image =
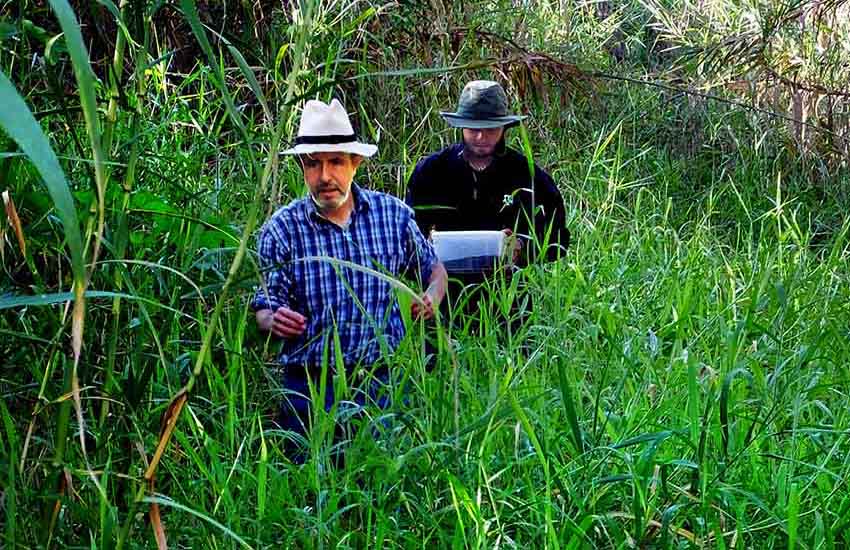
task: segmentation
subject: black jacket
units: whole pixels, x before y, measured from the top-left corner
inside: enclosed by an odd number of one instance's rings
[[[508,147],[482,172],[474,172],[462,156],[463,144],[454,144],[419,161],[408,183],[406,202],[415,210],[417,224],[426,236],[433,229],[445,231],[458,230],[501,230],[507,228],[521,236],[536,237],[539,246],[546,242],[546,259],[551,261],[563,256],[569,242],[570,234],[567,228],[563,198],[549,174],[538,167],[534,166],[534,186],[530,185],[530,173],[527,157]],[[533,217],[533,232],[528,222]]]

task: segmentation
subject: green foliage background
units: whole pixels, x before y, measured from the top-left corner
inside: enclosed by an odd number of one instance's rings
[[[0,521],[4,546],[190,547],[633,547],[842,548],[848,544],[850,457],[848,402],[848,171],[850,48],[848,2],[571,2],[559,1],[198,3],[192,2],[18,2],[0,3],[0,191],[8,191],[7,213],[0,224],[0,358]],[[271,423],[281,392],[273,363],[275,345],[257,334],[246,301],[258,279],[252,240],[258,225],[278,206],[303,193],[300,172],[276,154],[292,136],[303,99],[339,97],[380,154],[364,165],[361,182],[401,196],[416,159],[458,138],[437,113],[451,107],[466,79],[495,78],[506,85],[516,111],[529,114],[526,141],[514,130],[509,140],[550,171],[563,190],[574,240],[564,262],[531,266],[509,281],[495,281],[474,333],[468,323],[441,335],[435,370],[426,373],[421,344],[427,327],[413,325],[396,359],[406,376],[407,401],[387,411],[371,410],[347,439],[345,464],[335,463],[330,435],[341,410],[318,415],[308,464],[294,466],[282,454],[285,435]],[[516,332],[505,329],[511,303],[528,309],[534,309]]]

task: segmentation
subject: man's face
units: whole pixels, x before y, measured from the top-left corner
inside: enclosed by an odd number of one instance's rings
[[[319,152],[300,157],[304,175],[311,196],[321,211],[326,212],[335,210],[344,205],[349,198],[353,177],[362,160],[361,156],[338,152]]]
[[[487,128],[481,129],[463,128],[463,141],[468,152],[477,157],[489,157],[494,155],[496,147],[502,138],[504,131],[503,127]]]

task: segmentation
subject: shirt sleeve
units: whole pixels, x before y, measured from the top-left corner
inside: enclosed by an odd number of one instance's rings
[[[425,286],[430,279],[432,271],[438,260],[433,244],[428,240],[424,236],[417,224],[412,210],[407,217],[405,227],[405,254],[407,258],[405,271],[408,276],[413,276],[418,275],[420,284]]]
[[[273,223],[269,223],[263,229],[257,242],[257,250],[261,272],[263,279],[260,286],[257,290],[251,304],[252,309],[256,311],[267,309],[274,311],[281,307],[291,308],[290,292],[293,286],[292,268],[290,262],[290,251],[284,235],[275,230]]]

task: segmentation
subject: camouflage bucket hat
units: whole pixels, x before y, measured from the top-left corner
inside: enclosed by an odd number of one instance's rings
[[[519,115],[507,115],[507,108],[508,100],[505,92],[501,85],[493,81],[478,80],[469,82],[464,88],[459,99],[456,112],[439,112],[450,126],[464,128],[490,128],[515,126],[526,117]]]

